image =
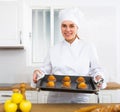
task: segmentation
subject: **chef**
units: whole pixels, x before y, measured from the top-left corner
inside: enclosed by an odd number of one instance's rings
[[[57,44],[49,50],[48,54],[45,59],[44,62],[44,63],[40,68],[39,70],[35,70],[33,73],[33,82],[35,83],[46,74],[68,75],[73,76],[92,76],[96,82],[101,80],[101,79],[105,81],[103,83],[99,83],[98,88],[105,88],[106,86],[104,75],[103,71],[99,64],[99,61],[96,49],[92,42],[88,42],[80,37],[78,34],[78,33],[81,29],[80,25],[83,24],[83,15],[78,8],[69,8],[67,9],[61,10],[59,13],[59,19],[61,30],[62,35],[64,39],[64,40]],[[46,103],[85,103],[89,101],[89,97],[88,94],[82,93],[59,92],[49,92],[48,98],[48,102]]]

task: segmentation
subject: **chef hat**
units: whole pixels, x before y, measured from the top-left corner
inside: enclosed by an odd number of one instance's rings
[[[71,21],[77,25],[79,27],[81,23],[83,20],[83,13],[78,9],[80,8],[69,8],[67,9],[61,10],[59,13],[59,19],[60,25],[63,21],[67,20]]]

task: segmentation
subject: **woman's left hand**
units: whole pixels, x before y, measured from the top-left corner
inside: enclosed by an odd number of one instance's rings
[[[95,78],[95,83],[96,81],[97,86],[100,90],[101,87],[102,89],[103,79],[101,75],[97,75]]]

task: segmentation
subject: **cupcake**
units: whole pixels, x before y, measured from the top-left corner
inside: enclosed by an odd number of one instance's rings
[[[76,80],[77,83],[85,82],[85,78],[83,76],[79,76]]]
[[[66,76],[61,80],[64,82],[71,82],[71,80],[70,76]]]
[[[53,81],[48,81],[46,84],[47,87],[55,87],[55,82]]]
[[[63,82],[62,85],[63,88],[71,88],[71,82]]]
[[[78,84],[77,87],[79,89],[86,89],[87,88],[87,84],[84,82],[82,82]]]
[[[54,81],[55,83],[56,79],[54,75],[49,75],[48,77],[48,81]]]

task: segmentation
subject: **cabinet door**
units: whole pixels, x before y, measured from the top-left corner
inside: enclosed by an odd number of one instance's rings
[[[31,101],[31,103],[37,103],[38,99],[38,92],[36,91],[26,91],[25,96],[26,94],[26,99]]]
[[[0,0],[0,46],[8,45],[6,46],[13,45],[19,45],[21,42],[21,28],[20,23],[21,25],[20,20],[21,16],[20,15],[20,0],[13,0],[15,1],[11,0],[8,1],[4,0]]]
[[[117,90],[101,90],[100,93],[100,103],[119,103],[120,101],[120,94],[119,96],[120,90],[119,89]]]
[[[11,98],[13,92],[11,91],[0,91],[0,103],[4,103],[6,100]]]
[[[49,92],[47,91],[41,91],[39,92],[38,93],[38,103],[47,103],[47,99]]]

